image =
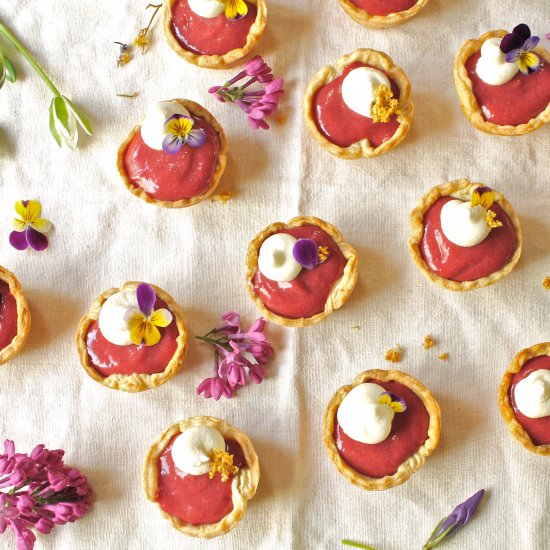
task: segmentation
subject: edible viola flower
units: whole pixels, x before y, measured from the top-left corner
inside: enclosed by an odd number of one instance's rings
[[[165,129],[167,134],[163,141],[162,146],[164,152],[171,155],[178,153],[183,146],[187,143],[192,147],[201,147],[205,142],[207,137],[203,129],[193,129],[194,123],[194,119],[188,116],[179,114],[174,114],[165,121]]]
[[[153,310],[156,299],[156,293],[150,285],[143,283],[136,288],[136,296],[140,312],[133,315],[130,319],[128,324],[130,332],[130,338],[135,345],[139,345],[143,343],[147,346],[151,346],[156,344],[160,341],[161,335],[157,327],[167,327],[172,321],[173,317],[169,310],[164,308],[157,310]]]
[[[468,523],[472,517],[483,497],[485,490],[482,489],[460,504],[451,512],[451,514],[439,522],[432,533],[430,537],[423,547],[423,550],[430,550],[434,548],[448,536]]]
[[[243,0],[224,0],[225,8],[225,15],[227,19],[232,20],[236,20],[241,18],[245,16],[248,12],[248,8],[246,2]]]
[[[396,394],[388,391],[381,393],[378,397],[378,403],[386,405],[393,409],[395,413],[400,413],[404,412],[407,408],[405,400]]]
[[[319,262],[319,257],[317,245],[312,239],[305,238],[297,240],[293,248],[293,255],[295,260],[304,268],[310,270],[314,268]]]
[[[504,36],[501,42],[500,47],[501,51],[505,53],[507,62],[516,64],[522,74],[527,75],[539,69],[540,65],[540,60],[538,56],[532,52],[541,40],[538,36],[531,36],[530,28],[525,24],[520,24],[514,28],[513,32]]]
[[[260,56],[256,56],[245,64],[245,69],[221,86],[216,86],[209,88],[208,92],[215,95],[216,99],[223,103],[228,102],[233,102],[246,113],[249,123],[253,129],[269,129],[269,124],[265,121],[266,117],[276,112],[280,98],[284,91],[284,83],[283,79],[273,77],[272,70]],[[264,85],[264,89],[250,89],[249,87],[256,83]],[[243,85],[237,86],[233,84],[247,77],[251,77]]]
[[[24,200],[15,202],[15,210],[18,217],[12,219],[12,226],[14,230],[10,233],[9,240],[10,244],[17,250],[24,250],[30,247],[37,251],[44,251],[48,246],[48,241],[45,235],[51,228],[51,222],[41,217],[41,203],[37,200]]]
[[[481,205],[484,209],[489,210],[493,203],[495,199],[495,192],[490,188],[486,186],[479,186],[473,190],[471,198],[471,202],[472,206]]]

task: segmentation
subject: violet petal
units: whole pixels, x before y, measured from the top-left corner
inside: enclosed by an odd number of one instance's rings
[[[501,39],[500,48],[502,52],[507,53],[513,50],[520,48],[523,42],[518,35],[514,33],[511,33],[506,35]]]
[[[168,133],[164,139],[162,144],[162,148],[164,152],[170,155],[173,155],[178,153],[184,144],[183,140],[176,136]]]
[[[23,250],[27,249],[29,245],[27,239],[26,235],[26,231],[20,232],[12,231],[9,236],[9,241],[12,246],[13,247],[18,250]]]
[[[518,59],[520,55],[520,50],[518,49],[513,49],[507,53],[505,58],[507,63],[515,63]]]
[[[318,263],[318,249],[316,243],[311,239],[298,239],[293,248],[293,255],[296,261],[306,269],[313,269]]]
[[[156,294],[154,290],[150,285],[145,283],[142,283],[137,287],[136,292],[137,301],[141,312],[147,317],[149,317],[153,311],[154,306],[156,299]]]
[[[526,41],[527,39],[531,37],[531,31],[528,25],[524,24],[519,24],[513,29],[513,33],[517,35],[520,39],[522,43]]]
[[[186,141],[188,145],[194,148],[204,145],[206,138],[206,133],[201,129],[193,129],[188,133]]]
[[[537,36],[532,36],[526,40],[524,44],[522,49],[526,51],[531,51],[536,48],[540,41],[540,38]]]
[[[48,246],[48,242],[47,237],[43,234],[35,230],[32,227],[28,227],[25,232],[27,241],[31,248],[37,251],[41,251],[45,250]]]

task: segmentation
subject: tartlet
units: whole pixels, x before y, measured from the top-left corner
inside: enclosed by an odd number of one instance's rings
[[[539,128],[550,121],[550,101],[545,109],[536,116],[524,123],[516,125],[505,124],[507,125],[496,124],[485,119],[482,110],[474,93],[473,84],[469,76],[466,65],[471,56],[480,51],[481,47],[486,40],[493,38],[503,38],[508,32],[504,30],[493,30],[482,35],[477,39],[470,39],[464,42],[456,55],[454,63],[454,74],[455,84],[461,107],[466,117],[475,128],[489,134],[505,136],[517,136],[529,133]],[[550,53],[539,46],[534,50],[546,63],[550,63]],[[522,101],[520,96],[517,101]],[[495,91],[499,87],[495,86]]]
[[[151,284],[159,301],[173,314],[173,345],[174,351],[161,372],[147,373],[117,373],[106,375],[99,373],[100,368],[107,374],[108,368],[99,365],[90,357],[89,337],[95,342],[100,332],[98,321],[101,310],[107,299],[116,293],[129,290],[134,291],[142,283],[136,282],[126,282],[119,288],[112,288],[104,292],[97,297],[90,308],[89,312],[80,320],[76,335],[76,344],[81,364],[88,376],[102,385],[109,388],[134,393],[158,387],[174,377],[182,367],[185,358],[187,347],[187,329],[181,309],[172,297],[163,290]],[[134,350],[141,347],[131,344],[127,346],[116,346],[116,348],[126,348]],[[113,346],[103,338],[105,347]]]
[[[0,351],[0,365],[6,363],[22,350],[29,335],[31,324],[31,319],[29,307],[21,286],[15,275],[5,268],[0,266],[0,286],[5,288],[0,290],[0,331],[2,335],[1,341],[5,339],[4,346]],[[6,291],[12,296],[8,304],[1,291]],[[9,323],[9,327],[5,326],[4,315],[11,317],[15,314],[16,318],[7,319],[6,322]],[[9,333],[7,338],[4,338],[4,334]],[[8,306],[10,311],[5,311]]]
[[[435,449],[439,442],[441,427],[441,416],[440,407],[430,391],[426,387],[413,377],[400,371],[372,369],[364,372],[355,377],[352,384],[341,387],[333,396],[328,405],[324,416],[323,435],[325,446],[330,457],[340,474],[346,478],[349,482],[366,490],[385,490],[399,485],[408,480],[410,476],[422,467],[426,459]],[[339,407],[346,395],[355,387],[366,382],[383,383],[397,383],[411,391],[420,401],[429,418],[427,425],[426,439],[411,456],[407,457],[397,468],[394,474],[381,477],[371,477],[359,472],[346,462],[340,452],[335,439],[335,433],[337,426],[336,415]],[[387,440],[394,440],[398,437],[392,428]],[[378,445],[368,445],[374,449]]]
[[[356,251],[352,246],[345,242],[340,231],[330,224],[316,217],[299,216],[292,219],[287,223],[276,222],[271,224],[259,233],[250,243],[246,259],[246,282],[248,293],[258,308],[266,318],[278,324],[289,327],[305,327],[319,322],[325,319],[335,310],[343,306],[350,296],[357,282],[358,276],[358,259]],[[293,230],[303,227],[318,228],[332,241],[342,257],[343,268],[330,288],[325,302],[323,310],[309,316],[301,316],[293,318],[274,312],[267,307],[255,290],[255,278],[260,272],[258,266],[259,251],[265,240],[272,235],[287,230]]]
[[[248,500],[252,499],[256,492],[260,475],[260,469],[257,455],[250,439],[241,431],[224,421],[210,416],[197,416],[174,424],[168,428],[150,448],[146,457],[142,477],[142,482],[147,498],[158,506],[160,513],[176,529],[185,535],[207,539],[226,534],[242,519],[246,511]],[[187,523],[180,518],[164,510],[159,502],[159,464],[161,456],[173,438],[188,429],[196,426],[207,426],[218,430],[225,439],[235,441],[241,449],[246,466],[240,468],[237,474],[226,482],[231,484],[231,494],[233,506],[231,512],[216,523],[197,525]]]
[[[427,4],[429,0],[419,0],[413,5],[407,9],[384,15],[377,15],[369,13],[367,10],[360,7],[351,0],[338,0],[344,10],[353,20],[366,27],[371,28],[386,28],[401,24],[407,21],[418,14]]]
[[[313,137],[321,146],[335,156],[346,159],[369,158],[376,157],[389,151],[399,144],[406,136],[410,128],[414,108],[410,96],[410,83],[402,69],[395,65],[390,57],[384,53],[370,49],[357,49],[352,53],[342,56],[332,65],[328,65],[316,73],[309,83],[303,101],[303,115],[306,126]],[[315,103],[318,92],[342,76],[347,68],[356,64],[360,66],[366,66],[383,71],[399,91],[399,115],[394,115],[394,119],[398,124],[391,137],[373,147],[368,139],[363,136],[355,142],[348,145],[339,145],[331,141],[320,129],[318,124]],[[341,108],[355,116],[342,101]],[[382,127],[384,123],[371,125]],[[340,83],[337,89],[341,89]]]
[[[180,198],[176,200],[166,200],[156,199],[142,187],[132,182],[128,173],[125,158],[126,152],[141,128],[140,124],[134,127],[119,147],[117,159],[117,165],[119,173],[126,187],[132,194],[150,204],[167,208],[182,208],[195,205],[207,199],[215,190],[224,172],[227,160],[227,142],[224,130],[211,113],[199,104],[190,100],[177,98],[169,101],[176,102],[189,111],[191,115],[202,120],[212,128],[219,140],[219,148],[214,169],[208,187],[199,194],[188,198]]]
[[[495,203],[507,217],[507,228],[513,235],[515,239],[515,250],[506,263],[492,272],[481,277],[470,280],[461,281],[443,277],[434,272],[428,264],[421,251],[422,244],[425,234],[425,218],[431,207],[441,198],[450,197],[468,200],[473,190],[484,184],[472,183],[466,179],[459,179],[434,187],[423,196],[419,204],[410,214],[410,236],[408,240],[408,247],[414,262],[426,278],[443,288],[455,291],[468,291],[494,284],[507,275],[513,270],[520,258],[522,249],[522,234],[519,220],[512,206],[501,193],[495,191]]]
[[[173,4],[179,0],[165,0],[164,5],[164,17],[163,24],[165,37],[170,47],[181,57],[190,63],[203,68],[216,69],[225,69],[235,65],[250,53],[260,39],[264,32],[267,20],[267,6],[265,0],[247,0],[247,2],[256,6],[257,12],[255,19],[249,30],[246,42],[243,47],[230,50],[226,53],[222,54],[215,54],[211,55],[194,53],[183,46],[174,35],[172,28],[173,14]]]
[[[545,342],[534,345],[519,352],[514,358],[503,377],[499,387],[498,397],[498,401],[501,414],[511,433],[516,440],[528,450],[537,454],[546,456],[550,455],[550,438],[548,438],[548,442],[537,444],[524,426],[518,420],[512,401],[512,391],[515,377],[530,360],[545,356],[548,357],[548,370],[550,370],[550,342]],[[537,422],[546,421],[546,425],[550,428],[550,416],[543,419],[535,419],[535,423]],[[517,414],[521,414],[519,410]]]

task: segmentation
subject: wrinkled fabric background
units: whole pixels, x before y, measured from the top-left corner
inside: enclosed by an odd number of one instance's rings
[[[267,132],[252,132],[238,108],[217,103],[206,91],[235,73],[203,70],[184,62],[167,45],[157,20],[147,54],[136,53],[130,65],[117,69],[115,40],[130,42],[147,20],[146,1],[9,0],[0,4],[0,15],[36,55],[61,90],[88,112],[96,134],[73,153],[59,150],[48,132],[49,92],[22,58],[11,53],[21,79],[0,91],[0,263],[16,273],[30,302],[33,327],[25,351],[0,369],[1,436],[14,439],[19,450],[30,451],[37,442],[66,450],[66,461],[85,472],[97,496],[93,510],[82,520],[39,537],[35,548],[58,549],[339,549],[342,537],[370,544],[381,550],[419,550],[438,521],[482,486],[489,492],[473,522],[445,547],[463,550],[548,548],[548,459],[531,454],[514,441],[500,417],[496,397],[500,379],[517,350],[548,339],[548,294],[540,283],[550,272],[547,255],[550,239],[549,128],[521,138],[492,137],[475,130],[462,115],[455,92],[452,71],[454,54],[465,39],[526,21],[539,36],[550,31],[547,1],[431,0],[420,16],[397,28],[369,31],[348,18],[335,0],[270,0],[266,32],[257,50],[287,83],[280,114],[287,118]],[[191,338],[185,367],[176,378],[158,389],[134,395],[103,388],[87,377],[79,364],[73,339],[78,322],[98,293],[129,280],[145,280],[163,287],[182,305],[192,337],[213,328],[223,310],[237,309],[250,324],[258,315],[244,288],[244,258],[250,238],[272,221],[285,221],[298,214],[316,215],[336,225],[360,253],[360,282],[347,305],[322,324],[302,330],[268,327],[277,352],[264,385],[245,387],[233,400],[216,402],[194,395],[195,386],[212,371],[210,350]],[[324,409],[334,391],[366,368],[390,368],[382,356],[396,343],[406,350],[399,368],[421,379],[436,395],[443,412],[442,440],[427,464],[403,486],[381,493],[367,493],[347,483],[337,472],[325,452],[321,436]],[[139,477],[148,446],[172,423],[192,415],[220,416],[245,431],[255,443],[262,467],[259,489],[243,521],[227,536],[207,542],[180,536],[145,498]],[[409,212],[428,187],[461,177],[483,182],[503,192],[520,214],[524,237],[524,255],[513,274],[493,287],[457,295],[428,283],[412,263],[406,247]],[[122,186],[115,164],[118,145],[153,101],[186,97],[209,108],[228,132],[229,162],[219,188],[234,195],[229,203],[209,202],[185,210],[161,210],[136,199]],[[387,51],[411,80],[416,111],[411,132],[398,148],[374,160],[344,161],[327,154],[308,135],[301,120],[301,98],[309,79],[319,68],[360,46]],[[7,245],[14,200],[37,197],[55,228],[45,253],[17,252]],[[420,346],[425,334],[431,334],[439,345],[427,351]],[[14,548],[14,537],[7,533],[0,538],[1,549]],[[436,359],[442,351],[450,353],[447,363]],[[135,100],[115,95],[137,91]]]

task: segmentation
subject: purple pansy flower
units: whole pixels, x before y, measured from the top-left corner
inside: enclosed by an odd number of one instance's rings
[[[406,402],[403,398],[398,395],[390,391],[386,391],[381,393],[378,397],[378,402],[381,404],[385,404],[392,408],[395,412],[400,413],[404,412],[407,408]]]
[[[505,53],[507,62],[516,64],[519,69],[523,74],[527,75],[532,72],[537,71],[540,67],[540,60],[536,54],[532,52],[541,40],[538,36],[531,36],[530,28],[525,24],[520,24],[514,28],[513,32],[503,36],[500,46],[501,51]]]
[[[29,246],[36,251],[44,251],[48,246],[48,240],[45,234],[51,229],[51,222],[41,217],[41,205],[39,201],[35,200],[20,200],[15,203],[15,210],[18,216],[12,219],[12,226],[14,230],[9,234],[9,242],[16,250],[26,250]]]
[[[293,255],[295,260],[304,268],[310,270],[317,266],[319,262],[319,257],[318,248],[315,242],[311,239],[307,238],[298,239],[293,248]]]
[[[206,140],[206,134],[203,129],[194,129],[195,120],[192,117],[180,114],[174,114],[165,121],[165,129],[167,134],[163,141],[162,146],[164,152],[171,155],[178,153],[182,147],[186,144],[194,148],[202,146]]]

